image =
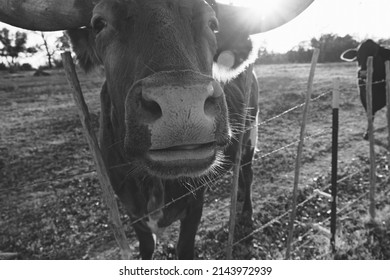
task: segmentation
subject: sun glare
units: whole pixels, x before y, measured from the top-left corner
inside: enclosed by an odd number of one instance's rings
[[[282,0],[218,0],[216,1],[225,4],[232,4],[230,5],[249,7],[253,8],[253,13],[259,15],[263,17],[266,17],[275,13],[280,6]]]

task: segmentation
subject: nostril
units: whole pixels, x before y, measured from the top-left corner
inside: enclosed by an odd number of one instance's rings
[[[144,118],[146,122],[152,122],[162,117],[162,111],[160,105],[156,102],[152,100],[148,100],[146,99],[141,96],[140,104],[142,109],[142,113]]]
[[[217,113],[217,105],[216,98],[211,96],[206,99],[204,106],[204,111],[206,115],[211,117],[215,117]]]

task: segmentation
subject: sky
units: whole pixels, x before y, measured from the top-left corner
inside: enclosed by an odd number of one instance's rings
[[[314,37],[319,38],[321,34],[332,33],[341,36],[348,34],[353,35],[358,41],[370,38],[374,39],[385,38],[390,38],[390,0],[315,0],[313,4],[300,15],[296,18],[283,26],[273,30],[254,36],[268,51],[279,52],[285,52],[296,46],[303,41],[308,41]],[[269,6],[274,12],[283,7],[275,7],[275,3],[283,0],[218,0],[221,2],[230,2],[241,3],[245,5],[252,5],[254,9],[265,9]],[[34,35],[29,42],[30,45],[40,41],[39,35]],[[51,34],[52,40],[61,33],[56,32],[55,35]],[[10,27],[0,23],[0,28]],[[40,62],[34,62],[33,64],[42,63]]]
[[[307,41],[314,37],[319,38],[322,34],[333,33],[342,36],[349,34],[359,41],[369,38],[375,39],[386,38],[390,38],[390,0],[315,0],[313,4],[295,19],[285,25],[273,30],[256,36],[269,49],[276,52],[286,52],[303,41]],[[273,0],[261,0],[264,2]]]

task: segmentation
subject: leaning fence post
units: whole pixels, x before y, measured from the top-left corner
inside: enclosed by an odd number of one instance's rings
[[[331,191],[332,195],[331,212],[331,237],[330,241],[333,254],[336,252],[336,236],[337,202],[337,182],[338,160],[338,140],[339,118],[339,103],[340,97],[339,84],[339,80],[335,78],[333,86],[332,114],[332,159],[331,182]]]
[[[238,141],[238,147],[234,164],[233,171],[233,186],[231,194],[230,219],[229,217],[229,231],[227,248],[226,255],[226,259],[230,260],[232,257],[233,246],[235,225],[236,223],[237,199],[238,188],[240,168],[242,149],[243,137],[244,133],[240,133]],[[245,82],[245,86],[244,99],[245,100],[243,116],[242,123],[241,127],[245,127],[246,120],[247,116],[247,110],[250,98],[251,86],[252,86],[253,64],[250,64],[247,70]]]
[[[311,63],[311,67],[308,81],[306,97],[304,109],[303,114],[303,119],[300,132],[300,140],[298,144],[297,153],[295,164],[295,169],[293,191],[293,200],[290,218],[288,238],[287,240],[286,259],[290,259],[291,244],[293,235],[294,227],[294,223],[296,214],[297,196],[299,179],[301,160],[303,149],[304,139],[306,131],[306,125],[309,111],[309,107],[312,93],[313,89],[313,85],[315,70],[317,63],[319,55],[319,49],[315,48],[313,54]]]
[[[374,143],[374,138],[373,115],[372,95],[373,63],[373,57],[368,57],[367,62],[367,70],[366,93],[367,111],[368,125],[369,143],[370,161],[370,176],[369,174],[370,182],[370,204],[369,211],[371,223],[375,221],[375,196],[376,174],[376,165]]]
[[[83,96],[82,91],[73,62],[70,52],[65,52],[61,54],[64,66],[64,69],[69,83],[73,90],[73,95],[77,108],[81,122],[83,126],[86,138],[94,160],[98,176],[102,190],[103,198],[109,210],[109,216],[116,240],[121,250],[121,255],[122,259],[131,259],[131,253],[121,221],[118,208],[105,164],[103,160],[96,136],[94,132],[91,124],[89,112]]]
[[[387,119],[388,137],[388,149],[387,158],[388,168],[390,168],[390,61],[386,61],[385,63],[386,73],[386,87],[387,105]]]

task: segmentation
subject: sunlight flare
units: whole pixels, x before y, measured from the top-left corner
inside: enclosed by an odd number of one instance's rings
[[[237,6],[248,7],[252,7],[253,9],[253,15],[255,15],[260,16],[265,18],[276,13],[276,12],[280,7],[282,3],[282,0],[238,0],[240,1],[234,0],[220,0],[216,1],[225,4],[229,4]]]

